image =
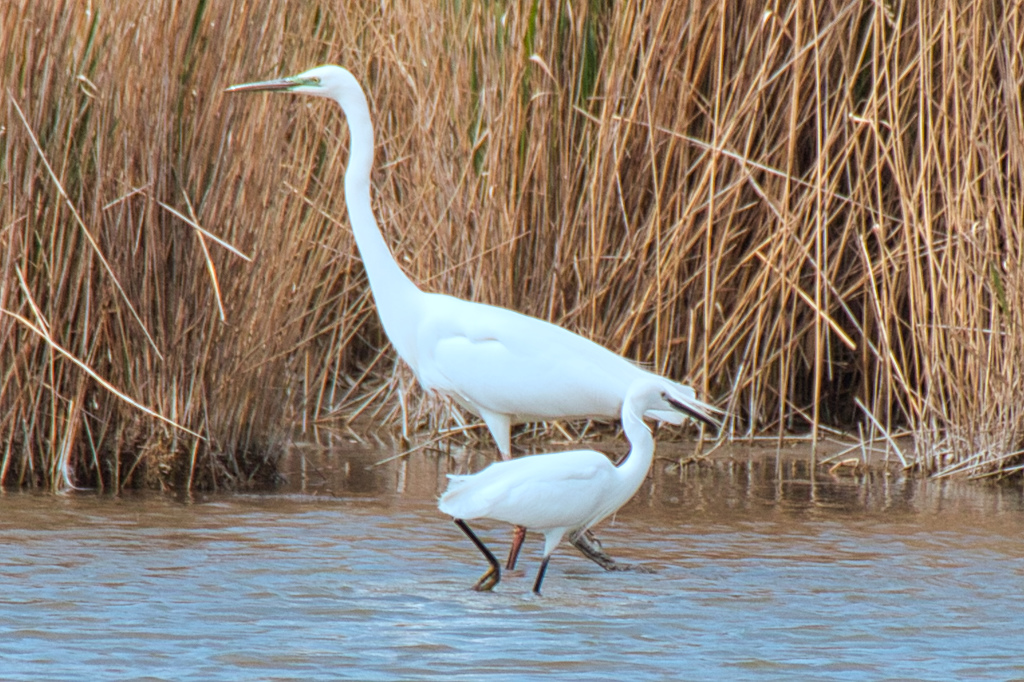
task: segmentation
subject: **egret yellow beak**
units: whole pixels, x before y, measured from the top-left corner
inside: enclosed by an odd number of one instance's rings
[[[225,92],[260,91],[287,91],[304,86],[314,86],[319,85],[320,79],[315,77],[309,77],[293,76],[293,77],[235,85],[226,88]]]

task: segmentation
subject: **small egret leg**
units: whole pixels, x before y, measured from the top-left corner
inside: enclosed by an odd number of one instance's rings
[[[623,570],[623,566],[619,564],[609,555],[604,551],[600,542],[589,530],[585,531],[577,531],[571,534],[569,538],[570,543],[587,558],[601,566],[604,569],[608,571],[617,570]]]
[[[573,532],[569,538],[570,543],[587,558],[601,566],[605,571],[626,571],[653,572],[639,564],[619,563],[603,550],[600,541],[590,532],[590,530]]]
[[[538,574],[533,587],[533,593],[540,596],[540,588],[550,559],[550,555],[543,558]]]
[[[500,581],[501,576],[499,563],[492,553],[479,539],[464,521],[460,519],[455,519],[455,523],[470,539],[486,558],[489,564],[489,568],[474,585],[472,589],[476,591],[491,591]]]
[[[527,529],[525,527],[516,525],[513,530],[513,539],[508,556],[505,569],[510,571],[514,569],[516,564],[518,555],[524,541]]]

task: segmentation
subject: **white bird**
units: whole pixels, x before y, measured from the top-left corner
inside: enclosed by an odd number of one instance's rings
[[[288,78],[232,86],[227,91],[283,91],[325,97],[339,103],[347,120],[351,139],[345,179],[345,195],[349,220],[384,330],[399,356],[409,365],[423,389],[445,395],[483,419],[506,461],[511,456],[510,431],[512,424],[573,418],[618,418],[628,388],[637,378],[657,376],[591,341],[551,323],[503,308],[422,291],[408,278],[396,262],[381,233],[371,205],[370,178],[374,157],[374,136],[366,95],[355,77],[342,67],[327,64]],[[674,394],[685,415],[716,427],[715,408],[699,400],[690,387],[673,383]],[[605,568],[614,567],[614,560],[582,539],[573,543]],[[678,425],[684,417],[674,410],[654,409],[647,415]],[[508,561],[514,566],[516,544]]]
[[[500,568],[494,556],[469,527],[466,521],[478,519],[498,520],[541,532],[546,536],[543,558],[533,589],[538,594],[552,553],[567,532],[585,530],[612,514],[632,498],[646,477],[653,458],[654,440],[642,417],[646,413],[672,408],[688,412],[684,397],[672,383],[662,379],[644,377],[633,383],[627,391],[621,414],[623,430],[631,445],[631,451],[617,468],[604,454],[590,450],[583,450],[526,456],[514,460],[498,462],[473,475],[449,475],[450,482],[438,505],[441,511],[454,517],[456,524],[465,532],[487,559],[490,566],[473,587],[477,590],[490,590],[500,582]]]

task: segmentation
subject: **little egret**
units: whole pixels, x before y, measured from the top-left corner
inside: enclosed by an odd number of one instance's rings
[[[403,273],[382,236],[370,202],[370,178],[374,157],[374,135],[366,95],[355,77],[343,67],[327,64],[288,78],[231,86],[228,91],[283,91],[329,98],[340,104],[350,130],[350,151],[345,177],[345,196],[349,220],[385,333],[401,358],[409,365],[423,389],[448,396],[484,420],[504,460],[511,457],[510,432],[512,424],[573,418],[617,419],[628,387],[638,378],[657,376],[589,340],[546,321],[499,307],[422,291]],[[699,400],[691,388],[673,383],[674,394],[683,414],[715,427],[717,409]],[[571,540],[584,554],[607,569],[616,568],[615,562],[581,534]],[[648,416],[675,424],[683,423],[682,414],[671,410],[650,410]],[[509,566],[513,568],[518,541],[509,556]]]
[[[689,408],[675,384],[656,378],[641,378],[628,388],[621,412],[623,430],[631,445],[630,453],[617,468],[606,456],[596,451],[584,450],[525,456],[514,460],[498,462],[473,475],[449,475],[450,482],[438,505],[441,511],[450,515],[484,555],[490,566],[473,587],[477,590],[490,590],[500,582],[500,568],[494,556],[465,522],[477,519],[499,520],[545,534],[544,554],[532,592],[538,594],[552,553],[567,532],[584,531],[613,513],[631,499],[645,479],[653,458],[654,440],[642,417],[646,413],[674,408],[688,414]]]

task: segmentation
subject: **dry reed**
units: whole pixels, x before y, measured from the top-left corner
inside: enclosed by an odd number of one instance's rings
[[[0,483],[44,486],[158,484],[178,487],[244,485],[272,471],[273,455],[292,424],[371,417],[411,433],[462,426],[461,416],[421,395],[385,345],[344,215],[345,130],[338,109],[327,101],[223,94],[229,84],[293,73],[326,61],[345,64],[367,85],[379,135],[374,201],[387,238],[406,271],[423,286],[548,318],[694,386],[729,410],[728,436],[739,437],[862,425],[875,435],[903,425],[916,436],[910,463],[930,472],[988,474],[1020,468],[1024,411],[1022,176],[1024,172],[1024,15],[1018,4],[945,0],[936,3],[853,0],[756,4],[741,2],[446,3],[430,9],[409,1],[262,5],[230,1],[89,3],[17,0],[1,5],[0,218]]]

